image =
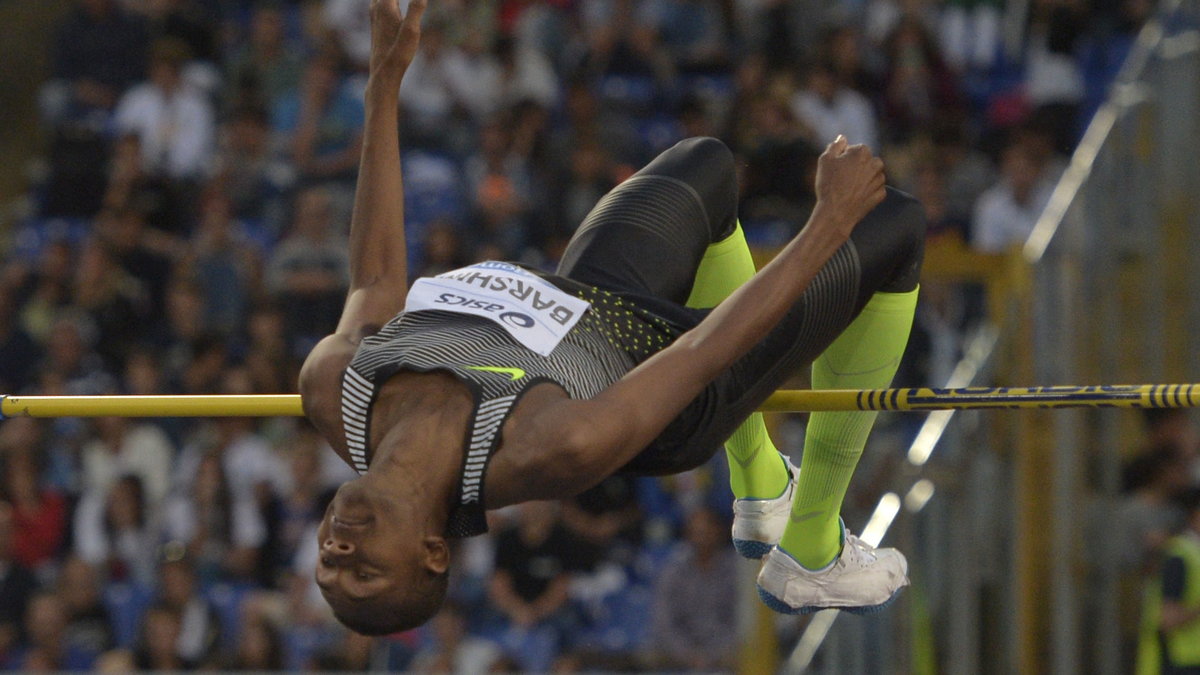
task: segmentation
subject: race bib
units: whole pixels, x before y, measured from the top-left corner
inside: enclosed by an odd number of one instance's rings
[[[405,311],[439,310],[475,315],[489,319],[503,328],[522,345],[543,356],[548,356],[588,309],[590,303],[565,292],[532,273],[510,263],[488,261],[444,273],[434,277],[419,278],[411,287],[406,300]]]

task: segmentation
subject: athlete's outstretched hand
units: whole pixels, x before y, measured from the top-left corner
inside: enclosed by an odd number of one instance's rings
[[[383,79],[389,83],[398,86],[405,72],[415,56],[420,37],[420,24],[428,0],[411,0],[406,13],[402,15],[399,9],[398,0],[372,0],[370,7],[371,36],[370,74],[374,78]]]
[[[845,237],[861,219],[885,198],[885,177],[882,160],[872,154],[869,148],[863,145],[850,145],[844,136],[839,135],[826,149],[819,158],[815,186],[818,209],[837,216],[834,218]]]

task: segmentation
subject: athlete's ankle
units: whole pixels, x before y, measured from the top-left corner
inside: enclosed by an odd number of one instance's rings
[[[792,474],[785,457],[772,447],[764,449],[756,459],[762,465],[751,467],[742,467],[735,456],[729,453],[730,479],[730,487],[736,499],[770,500],[779,498],[786,492],[791,481]],[[772,462],[767,458],[772,454],[779,458],[777,462]]]
[[[779,543],[779,548],[808,571],[820,571],[835,563],[841,554],[844,546],[844,527],[839,519],[834,530],[825,529],[808,533],[800,533],[790,529],[785,532]]]

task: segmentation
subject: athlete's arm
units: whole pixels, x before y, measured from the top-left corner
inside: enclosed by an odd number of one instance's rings
[[[764,337],[795,304],[818,271],[849,236],[855,225],[885,197],[882,163],[863,146],[849,147],[841,136],[821,155],[817,177],[818,204],[805,227],[780,254],[708,315],[704,321],[591,400],[562,400],[546,406],[518,428],[520,446],[546,448],[526,455],[527,465],[519,467],[522,482],[494,481],[489,493],[489,506],[523,499],[559,497],[584,490],[619,469],[648,445],[705,386]]]
[[[344,371],[361,338],[374,332],[402,309],[407,290],[407,268],[398,126],[399,85],[416,51],[426,0],[411,0],[406,16],[400,14],[396,0],[372,0],[370,8],[371,40],[370,70],[365,95],[366,116],[358,180],[350,231],[350,288],[336,332],[320,341],[309,354],[300,372],[299,387],[305,414],[348,464],[340,418],[340,381]]]
[[[370,68],[365,95],[365,129],[350,234],[351,279],[349,293],[337,331],[354,342],[390,319],[402,309],[407,289],[407,269],[398,124],[398,107],[400,83],[415,54],[420,36],[420,23],[427,0],[412,0],[406,15],[401,16],[396,0],[372,0],[370,8],[371,40]]]

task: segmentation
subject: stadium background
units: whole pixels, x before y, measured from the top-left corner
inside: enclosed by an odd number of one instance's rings
[[[1180,521],[1169,497],[1197,481],[1199,435],[1191,414],[977,412],[941,417],[882,416],[846,507],[851,528],[871,523],[910,555],[914,586],[892,610],[873,618],[787,620],[760,609],[752,591],[753,565],[734,559],[724,540],[730,501],[722,461],[672,480],[613,481],[574,503],[499,511],[491,535],[462,543],[450,608],[426,629],[370,641],[337,629],[311,587],[313,523],[344,473],[310,429],[295,420],[9,420],[0,429],[0,667],[15,670],[241,669],[630,670],[881,672],[1129,672],[1136,646],[1141,587],[1151,582],[1162,540]],[[433,0],[421,53],[401,91],[410,267],[421,275],[480,259],[505,258],[550,267],[576,224],[602,193],[676,139],[697,134],[720,136],[740,158],[743,226],[764,259],[805,220],[817,148],[840,131],[886,158],[891,182],[918,195],[930,213],[930,251],[916,331],[897,385],[1191,382],[1200,340],[1200,296],[1190,288],[1200,182],[1193,158],[1200,136],[1198,3],[1125,0],[541,0]],[[289,393],[305,351],[335,323],[346,278],[345,236],[361,129],[366,0],[0,0],[0,221],[4,247],[0,296],[0,391],[12,393]],[[781,447],[798,458],[804,416],[772,419]]]

